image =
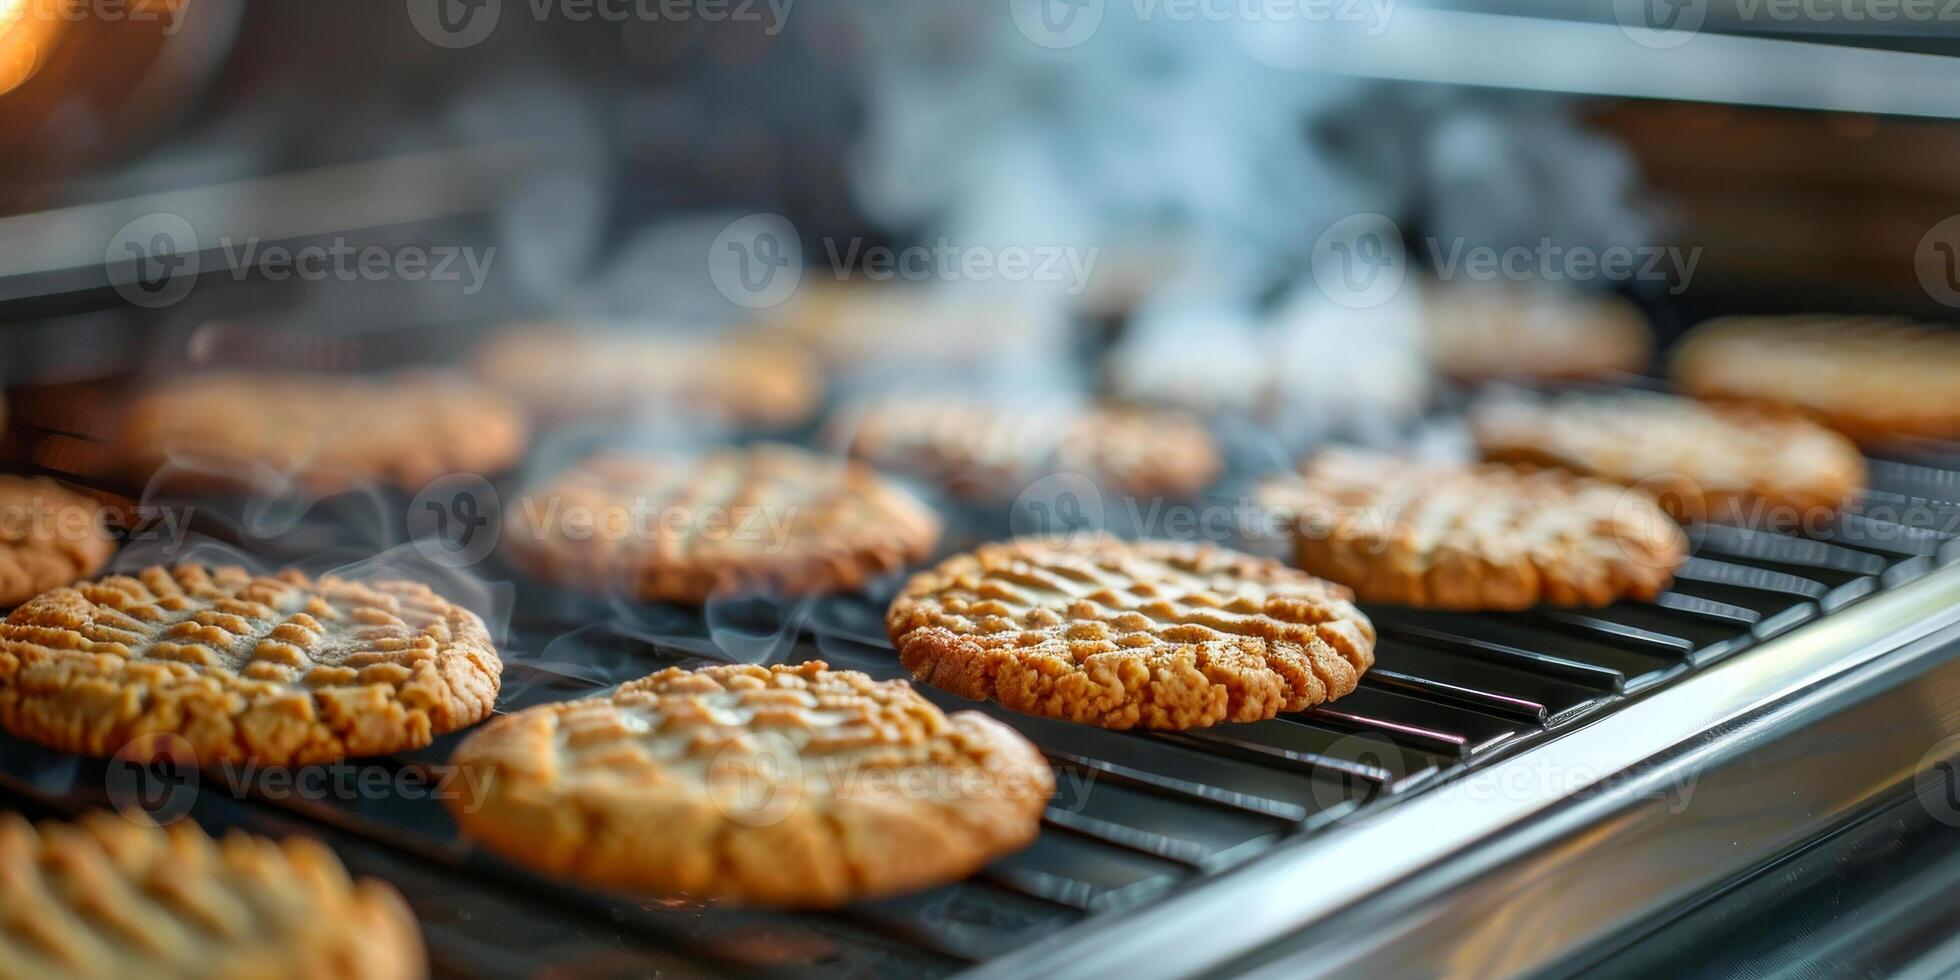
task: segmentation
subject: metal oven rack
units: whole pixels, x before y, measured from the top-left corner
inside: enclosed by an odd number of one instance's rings
[[[191,814],[209,826],[322,836],[356,869],[399,884],[421,918],[440,974],[611,976],[708,973],[934,975],[979,971],[1190,973],[1217,967],[1361,903],[1317,910],[1315,898],[1343,890],[1285,870],[1342,846],[1423,850],[1382,836],[1405,812],[1447,806],[1481,775],[1590,738],[1639,709],[1781,667],[1778,650],[1807,638],[1875,640],[1884,630],[1856,617],[1933,629],[1960,589],[1952,563],[1960,557],[1960,456],[1937,448],[1920,457],[1874,460],[1872,493],[1822,538],[1806,539],[1730,527],[1697,528],[1694,556],[1659,600],[1592,610],[1470,615],[1370,607],[1381,636],[1377,663],[1350,697],[1294,716],[1184,733],[1119,733],[1022,716],[928,692],[945,707],[990,711],[1026,733],[1056,765],[1059,790],[1035,845],[956,885],[821,915],[788,915],[605,895],[547,881],[467,846],[438,801],[400,792],[308,799],[261,781],[241,795],[206,775]],[[664,607],[617,608],[523,581],[512,616],[501,710],[592,694],[664,666],[725,659],[729,641],[791,661],[816,658],[883,677],[903,676],[883,633],[880,598],[848,597],[790,607],[758,599],[720,610],[713,625],[695,611]],[[0,802],[42,812],[103,805],[107,765],[0,739]],[[1622,736],[1589,763],[1602,778],[1672,747],[1659,736]],[[436,772],[460,734],[423,751],[362,764],[394,781]],[[1600,804],[1610,792],[1560,793],[1527,783],[1511,804]],[[1706,736],[1720,719],[1706,705],[1670,715],[1682,730]],[[1000,531],[969,520],[958,536],[984,538]],[[1180,911],[1200,907],[1223,915],[1214,922]],[[1897,523],[1911,505],[1932,520]],[[1314,958],[1281,972],[1336,963]],[[1502,851],[1503,837],[1473,851]]]

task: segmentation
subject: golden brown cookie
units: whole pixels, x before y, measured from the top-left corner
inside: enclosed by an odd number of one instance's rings
[[[600,454],[578,464],[505,509],[504,541],[511,559],[534,576],[598,593],[698,603],[712,596],[751,592],[806,596],[848,591],[927,556],[938,539],[940,519],[916,498],[866,466],[783,445],[763,444],[690,456]]]
[[[156,978],[212,980],[338,980],[351,977],[404,980],[428,975],[419,928],[406,903],[394,889],[374,879],[353,880],[327,846],[307,839],[275,840],[234,832],[216,841],[187,821],[163,829],[100,811],[72,823],[45,822],[36,827],[15,814],[0,814],[0,952],[0,975],[21,980]]]
[[[1795,529],[1828,516],[1859,493],[1865,482],[1865,461],[1852,444],[1839,434],[1793,414],[1710,404],[1667,395],[1625,392],[1603,395],[1570,395],[1553,399],[1493,398],[1472,407],[1469,423],[1486,459],[1519,464],[1555,466],[1645,490],[1679,521],[1710,520]]]
[[[832,439],[858,458],[883,468],[933,480],[960,494],[981,499],[1011,499],[1035,480],[1052,473],[1080,473],[1092,479],[1106,493],[1129,496],[1141,495],[1192,496],[1209,484],[1221,467],[1217,450],[1208,432],[1195,418],[1179,412],[1121,408],[1084,408],[1022,404],[934,395],[896,395],[873,401],[841,414],[833,425]]]
[[[642,332],[604,331],[557,325],[516,330],[492,341],[475,357],[474,372],[481,380],[511,394],[540,416],[553,419],[628,415],[640,411],[679,411],[742,425],[789,427],[808,419],[822,398],[823,382],[820,362],[795,344],[765,341],[753,335],[697,337]]]
[[[1374,660],[1375,628],[1352,604],[1350,591],[1270,560],[1199,544],[1090,537],[1068,542],[1020,537],[955,556],[911,579],[887,612],[887,628],[902,661],[915,678],[964,697],[995,700],[1013,710],[1111,728],[1189,729],[1227,721],[1256,721],[1347,695]]]
[[[1643,373],[1651,358],[1652,334],[1641,311],[1621,297],[1572,294],[1540,287],[1471,282],[1433,285],[1423,293],[1425,343],[1430,362],[1440,374],[1463,381],[1548,379],[1553,380],[1596,379],[1620,373]]]
[[[288,477],[315,493],[335,492],[381,481],[415,492],[434,479],[454,472],[493,474],[517,461],[529,439],[522,411],[506,397],[487,388],[433,374],[409,374],[386,378],[289,374],[252,376],[220,374],[194,378],[142,394],[130,407],[116,445],[137,479],[151,475],[175,458],[200,474],[199,481],[234,486],[268,474]]]
[[[1960,438],[1960,330],[1923,325],[1896,318],[1814,315],[1778,317],[1732,317],[1709,321],[1692,331],[1674,353],[1672,377],[1683,391],[1704,398],[1758,402],[1802,411],[1866,444],[1901,437]]]
[[[166,731],[186,739],[201,765],[251,760],[268,765],[298,765],[409,750],[427,745],[435,735],[470,725],[489,715],[499,687],[501,662],[481,619],[416,582],[312,579],[296,571],[257,577],[238,567],[179,566],[147,568],[48,592],[17,608],[0,626],[0,724],[11,734],[55,749],[109,756],[140,735]]]
[[[792,667],[720,666],[691,671],[671,668],[622,686],[612,697],[553,703],[499,718],[471,735],[451,759],[476,790],[449,803],[466,833],[521,864],[605,888],[777,906],[830,906],[924,888],[965,877],[992,859],[1028,845],[1038,833],[1041,812],[1053,791],[1053,775],[1039,752],[1012,729],[977,712],[944,713],[905,684],[811,662]]]
[[[0,606],[14,606],[42,592],[96,573],[114,551],[115,543],[104,522],[104,509],[93,499],[70,490],[50,479],[0,475]]]
[[[1651,599],[1670,585],[1673,570],[1687,557],[1687,539],[1675,522],[1642,492],[1554,469],[1526,473],[1507,466],[1424,463],[1366,452],[1337,450],[1316,455],[1298,478],[1281,478],[1261,487],[1261,500],[1277,500],[1292,513],[1298,564],[1308,572],[1348,585],[1361,600],[1466,610],[1519,610],[1536,605],[1601,606],[1623,598]]]

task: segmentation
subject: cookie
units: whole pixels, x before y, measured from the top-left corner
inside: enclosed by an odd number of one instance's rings
[[[1623,598],[1651,599],[1670,585],[1673,570],[1687,557],[1687,537],[1645,493],[1558,470],[1527,472],[1496,464],[1472,466],[1419,462],[1366,452],[1337,450],[1316,455],[1298,478],[1282,478],[1261,487],[1260,500],[1280,500],[1293,514],[1297,562],[1305,571],[1343,583],[1365,601],[1465,610],[1521,610],[1535,605],[1602,606]]]
[[[490,714],[499,686],[501,662],[481,619],[419,583],[387,580],[359,582],[326,576],[315,581],[293,570],[262,577],[236,567],[181,565],[112,576],[45,593],[19,607],[0,624],[0,727],[21,738],[60,750],[109,756],[140,735],[166,731],[185,738],[200,765],[251,760],[264,765],[300,765],[419,749],[439,734],[474,724]]]
[[[1891,318],[1812,315],[1780,317],[1732,317],[1709,321],[1692,331],[1677,349],[1672,362],[1673,380],[1684,392],[1705,398],[1757,402],[1800,410],[1865,444],[1906,437],[1960,439],[1960,331]]]
[[[944,713],[905,684],[811,662],[792,667],[720,666],[690,671],[673,667],[622,686],[612,697],[546,704],[499,718],[465,739],[452,760],[474,788],[449,802],[465,833],[520,864],[603,888],[775,906],[825,907],[925,888],[963,878],[993,859],[1033,842],[1054,778],[1038,750],[1010,728],[975,711]]]
[[[1201,544],[1092,537],[1071,541],[1024,538],[984,545],[911,578],[887,612],[887,628],[902,662],[915,678],[963,697],[994,700],[1015,711],[1112,728],[1190,729],[1227,721],[1257,721],[1345,696],[1374,661],[1375,628],[1352,604],[1350,591],[1273,561]]]
[[[115,549],[114,541],[104,523],[104,509],[93,499],[70,490],[50,479],[0,475],[0,606],[14,606],[42,592],[97,573]]]
[[[779,428],[794,426],[810,417],[822,398],[823,380],[820,362],[795,344],[767,342],[753,335],[702,337],[547,326],[513,331],[488,343],[474,359],[474,375],[517,399],[538,416],[552,420],[675,411],[739,425]]]
[[[45,822],[36,827],[14,813],[0,817],[0,974],[22,980],[143,977],[224,980],[334,980],[349,977],[407,980],[428,975],[417,923],[399,893],[375,879],[353,880],[327,846],[303,838],[280,841],[234,832],[216,841],[188,822],[161,828],[97,811],[73,823]]]
[[[200,485],[232,486],[255,483],[269,475],[292,479],[298,486],[316,493],[336,492],[382,482],[413,492],[449,473],[492,474],[517,461],[529,441],[523,412],[505,396],[480,386],[433,374],[408,374],[387,378],[290,374],[249,376],[220,374],[191,379],[140,395],[129,408],[116,445],[135,478],[147,478],[175,460],[190,470],[172,477]]]
[[[1103,493],[1191,497],[1208,485],[1221,467],[1217,449],[1207,430],[1192,417],[1174,411],[1016,404],[976,399],[916,394],[888,396],[843,413],[832,427],[831,439],[856,457],[884,469],[912,474],[933,481],[959,495],[981,499],[1011,499],[1036,480],[1051,473],[1080,473],[1095,481]]]
[[[1799,416],[1648,393],[1624,392],[1602,395],[1569,395],[1552,399],[1492,398],[1471,407],[1470,424],[1477,443],[1487,460],[1558,467],[1645,490],[1679,521],[1707,520],[1794,529],[1829,516],[1859,493],[1867,476],[1863,458],[1845,437]]]
[[[602,454],[583,461],[505,509],[504,541],[512,561],[535,577],[602,594],[619,594],[651,601],[705,602],[711,596],[756,592],[784,595],[812,595],[848,591],[927,556],[939,537],[939,517],[909,493],[862,464],[821,456],[787,445],[763,444],[693,455]]]
[[[1619,297],[1572,294],[1547,288],[1473,282],[1431,285],[1423,291],[1425,348],[1431,365],[1443,376],[1466,382],[1498,380],[1583,380],[1645,372],[1652,356],[1652,333],[1638,307]]]

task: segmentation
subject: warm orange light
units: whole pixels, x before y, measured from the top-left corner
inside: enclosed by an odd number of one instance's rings
[[[49,0],[0,0],[0,96],[15,89],[33,75],[45,60],[52,43],[65,21],[48,6]]]

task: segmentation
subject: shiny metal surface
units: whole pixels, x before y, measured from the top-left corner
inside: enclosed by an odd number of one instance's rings
[[[1784,635],[1561,738],[1363,816],[1363,822],[1302,838],[1261,860],[1097,930],[1093,925],[993,961],[974,976],[1182,976],[1250,971],[1265,975],[1506,975],[1550,967],[1633,922],[1759,865],[1876,799],[1907,785],[1927,752],[1960,726],[1960,566],[1951,566]]]

